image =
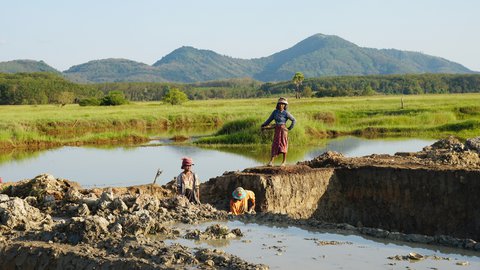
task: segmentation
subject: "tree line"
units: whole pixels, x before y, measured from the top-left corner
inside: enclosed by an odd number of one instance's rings
[[[480,74],[434,74],[343,76],[311,78],[305,78],[302,73],[298,72],[293,75],[292,80],[275,83],[262,83],[249,78],[234,79],[184,84],[180,83],[163,83],[125,82],[90,84],[81,84],[70,82],[60,75],[49,73],[20,73],[10,74],[0,73],[0,105],[33,104],[59,104],[78,103],[86,105],[114,105],[123,104],[129,101],[157,101],[168,99],[166,102],[172,103],[172,94],[179,95],[178,91],[182,92],[190,100],[246,98],[252,98],[276,95],[294,94],[297,98],[314,96],[319,97],[352,96],[383,94],[406,94],[465,93],[480,92]]]
[[[81,99],[91,97],[98,97],[102,95],[100,91],[91,85],[83,85],[70,82],[66,80],[62,77],[53,73],[13,73],[15,74],[0,73],[0,105],[40,104],[66,104],[73,103]]]
[[[311,93],[318,97],[355,96],[381,94],[402,94],[406,95],[415,94],[432,94],[455,93],[465,93],[480,92],[480,74],[409,74],[405,75],[379,75],[357,76],[342,76],[311,78],[303,80],[301,92]],[[262,85],[261,90],[271,94],[278,94],[292,92],[299,87],[293,80],[291,82],[269,83]]]

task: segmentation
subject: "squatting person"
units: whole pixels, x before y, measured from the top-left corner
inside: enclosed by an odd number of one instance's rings
[[[232,197],[233,197],[230,202],[230,212],[235,215],[240,215],[246,213],[255,213],[255,196],[254,192],[250,190],[246,190],[241,187],[237,187],[232,193]]]

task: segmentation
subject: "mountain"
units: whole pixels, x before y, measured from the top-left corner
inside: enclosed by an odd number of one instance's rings
[[[192,47],[188,47],[184,46],[174,51],[152,65],[158,68],[160,74],[169,81],[186,82],[191,82],[215,80],[244,77],[250,77],[254,74],[261,71],[262,66],[250,60],[239,59],[221,55],[209,50],[199,50]]]
[[[44,61],[24,60],[12,60],[14,61],[0,62],[0,72],[7,73],[18,73],[23,72],[21,73],[42,72],[59,73],[61,72],[48,65]]]
[[[177,49],[162,58],[151,66],[146,64],[124,59],[107,59],[91,61],[87,63],[72,67],[63,73],[72,80],[82,82],[115,82],[126,81],[161,82],[195,82],[248,77],[265,82],[290,80],[295,72],[301,72],[307,77],[313,77],[347,75],[400,74],[439,73],[476,73],[461,65],[445,59],[416,52],[403,51],[394,49],[383,49],[365,48],[333,35],[316,34],[298,43],[292,47],[266,57],[251,59],[242,59],[225,56],[209,50],[202,50],[186,46]]]
[[[156,68],[143,63],[133,61],[125,59],[112,59],[96,60],[74,66],[63,72],[68,79],[79,82],[109,82],[132,81],[149,82],[153,81],[160,82],[167,81],[161,77]]]
[[[262,72],[254,75],[254,78],[263,81],[267,81],[290,80],[294,73],[298,71],[302,72],[306,77],[312,77],[346,75],[396,74],[427,73],[472,73],[472,71],[461,65],[444,59],[415,52],[402,51],[390,49],[391,50],[384,50],[360,47],[339,37],[317,34],[302,41],[290,48],[270,56],[265,59],[267,63]]]

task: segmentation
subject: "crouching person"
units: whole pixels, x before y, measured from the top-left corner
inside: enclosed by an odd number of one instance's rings
[[[231,199],[230,204],[230,212],[235,215],[240,215],[245,213],[249,213],[254,214],[255,212],[255,195],[253,191],[243,189],[242,187],[238,187],[233,191],[232,195],[233,199]]]
[[[188,157],[184,157],[182,160],[182,164],[181,168],[184,171],[178,175],[177,180],[177,191],[179,195],[183,195],[187,197],[189,201],[193,203],[200,204],[200,198],[199,185],[200,185],[198,177],[191,169],[194,164],[192,159]]]

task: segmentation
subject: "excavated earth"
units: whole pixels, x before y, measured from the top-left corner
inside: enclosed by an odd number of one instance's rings
[[[121,188],[83,189],[76,183],[46,174],[18,182],[0,184],[0,265],[5,269],[179,269],[189,268],[212,269],[269,269],[266,265],[249,263],[236,256],[217,249],[191,248],[177,244],[166,244],[162,239],[214,239],[241,238],[244,232],[217,224],[208,227],[205,231],[189,230],[174,225],[179,223],[194,224],[204,221],[220,221],[235,219],[274,224],[283,224],[349,231],[381,238],[450,246],[480,251],[480,161],[480,137],[462,143],[454,138],[443,139],[417,153],[398,153],[394,155],[374,155],[357,158],[349,158],[333,152],[328,152],[312,160],[285,167],[264,167],[248,168],[241,172],[229,172],[201,184],[202,205],[190,204],[184,197],[175,195],[173,181],[164,186],[148,185]],[[253,190],[257,198],[257,214],[234,217],[226,212],[231,191],[238,186]]]

